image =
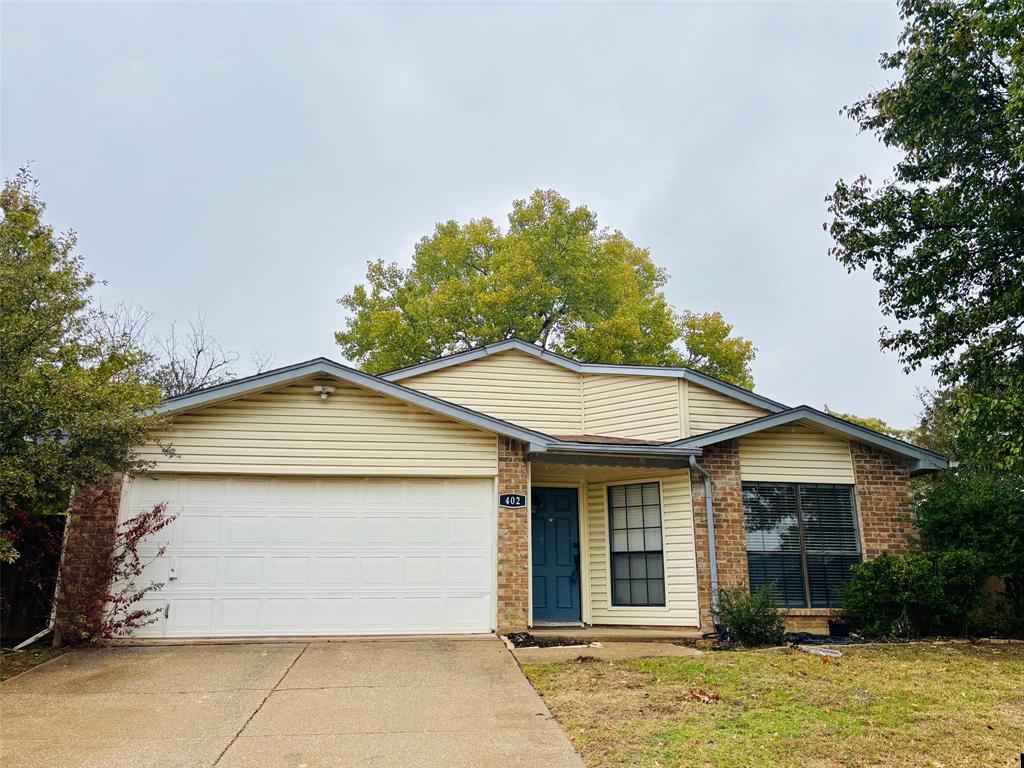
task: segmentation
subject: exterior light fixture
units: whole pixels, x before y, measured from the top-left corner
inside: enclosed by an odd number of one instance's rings
[[[321,400],[326,400],[330,394],[334,392],[334,387],[327,385],[313,385],[313,391],[319,393]]]

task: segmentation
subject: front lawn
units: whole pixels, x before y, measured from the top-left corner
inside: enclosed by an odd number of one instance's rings
[[[973,645],[954,643],[845,647],[842,658],[831,660],[788,649],[705,654],[697,657],[641,659],[624,662],[578,661],[527,665],[523,668],[590,766],[935,766],[939,768],[1019,765],[1024,744],[1024,644]]]

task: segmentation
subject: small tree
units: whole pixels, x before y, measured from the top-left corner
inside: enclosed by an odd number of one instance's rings
[[[24,168],[0,190],[0,453],[0,494],[4,510],[17,508],[34,515],[65,512],[72,488],[87,486],[104,477],[147,468],[134,451],[163,420],[147,415],[159,402],[159,392],[143,380],[140,369],[147,353],[124,343],[113,343],[96,332],[90,299],[94,277],[84,269],[73,232],[58,234],[42,218],[45,208],[32,175]],[[15,560],[18,553],[6,538],[6,527],[0,530],[0,559]]]
[[[163,504],[120,523],[116,530],[110,555],[85,574],[76,574],[75,579],[59,579],[60,600],[67,623],[61,628],[64,641],[74,644],[126,635],[157,620],[158,609],[142,609],[137,606],[147,595],[162,588],[164,583],[139,584],[139,580],[148,566],[166,553],[166,546],[159,546],[154,554],[144,559],[139,550],[143,542],[171,524],[176,517],[168,514]]]

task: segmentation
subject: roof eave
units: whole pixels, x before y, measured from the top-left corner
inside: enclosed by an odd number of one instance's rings
[[[792,423],[803,421],[837,431],[852,439],[901,456],[909,460],[912,475],[920,475],[949,468],[949,460],[945,457],[906,442],[827,414],[804,404],[788,410],[668,444],[670,446],[700,448]]]

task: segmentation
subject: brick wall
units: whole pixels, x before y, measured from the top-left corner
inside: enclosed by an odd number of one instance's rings
[[[89,487],[78,489],[74,494],[68,512],[65,541],[59,577],[60,590],[57,598],[54,631],[54,645],[62,644],[74,619],[71,614],[84,602],[78,588],[91,582],[89,577],[95,574],[97,564],[109,558],[116,528],[122,488],[122,478],[117,476],[105,482]],[[80,617],[78,624],[94,632],[101,616]]]
[[[712,476],[712,486],[719,583],[720,587],[729,587],[746,584],[748,580],[741,480],[738,444],[734,441],[728,441],[704,449],[704,453],[698,463]],[[702,627],[707,631],[713,629],[711,614],[711,583],[704,486],[703,478],[697,472],[691,472],[691,482],[698,581],[698,592]]]
[[[916,541],[916,528],[914,522],[908,462],[860,443],[850,442],[856,485],[856,496],[861,525],[865,560],[883,553],[899,555],[906,554],[912,550]]]
[[[885,552],[898,555],[911,551],[916,541],[908,465],[906,461],[861,444],[851,442],[857,504],[862,532],[865,560]],[[719,583],[723,588],[748,582],[738,446],[734,440],[706,448],[698,463],[712,475]],[[703,478],[693,471],[691,478],[701,623],[706,630],[711,628],[711,589]],[[787,619],[787,630],[825,631],[826,609],[793,610]]]
[[[528,518],[529,506],[521,508],[498,508],[497,617],[498,632],[521,631],[527,628],[529,617],[529,583],[530,579]],[[526,446],[521,442],[505,437],[498,437],[498,494],[515,493],[528,496],[528,466],[526,458]]]

